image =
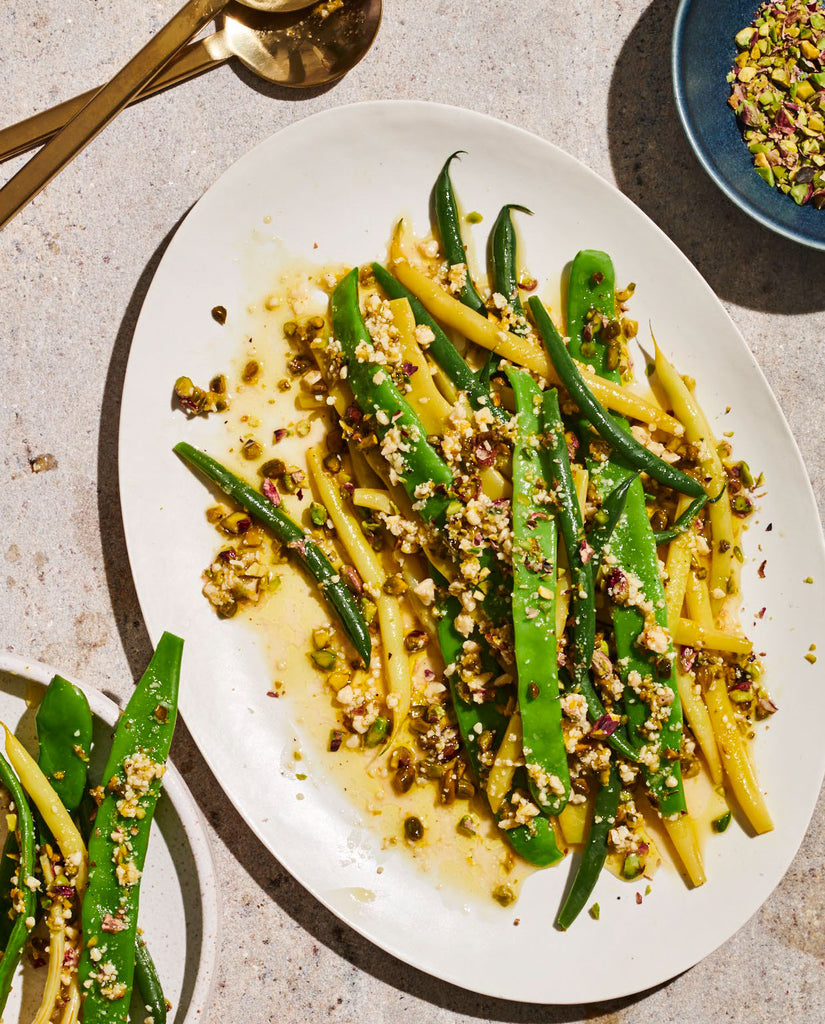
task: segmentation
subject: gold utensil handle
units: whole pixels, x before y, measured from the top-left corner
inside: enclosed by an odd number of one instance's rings
[[[0,130],[0,163],[42,144],[67,124],[101,89],[97,87],[14,124]],[[227,61],[232,55],[226,46],[225,33],[221,30],[204,39],[189,44],[166,66],[162,72],[128,102],[131,104],[211,69]]]
[[[133,97],[141,91],[188,41],[226,6],[227,0],[189,0],[182,9],[168,22],[146,46],[121,69],[108,84],[98,91],[79,113],[0,189],[0,228],[4,227],[32,198],[106,126]]]

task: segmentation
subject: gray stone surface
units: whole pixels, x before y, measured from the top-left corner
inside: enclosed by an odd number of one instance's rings
[[[0,618],[4,648],[51,662],[123,698],[151,651],[129,574],[118,506],[116,437],[122,377],[136,315],[167,239],[186,210],[236,157],[274,131],[319,109],[372,98],[419,98],[468,106],[529,128],[568,150],[625,191],[676,241],[717,291],[762,366],[799,441],[821,509],[825,500],[825,349],[825,257],[772,235],[740,214],[704,176],[679,131],[669,83],[669,38],[677,0],[523,0],[385,0],[385,20],[377,45],[355,72],[329,91],[301,98],[260,82],[230,65],[127,111],[0,236],[0,456],[3,465],[0,492]],[[377,950],[326,912],[265,851],[228,804],[183,727],[173,752],[210,824],[224,907],[221,963],[210,1021],[351,1022],[482,1020],[509,1022],[803,1022],[825,1020],[825,900],[821,806],[788,875],[760,912],[719,951],[675,981],[631,1000],[560,1009],[490,1000],[434,981]],[[106,79],[176,9],[175,0],[129,4],[107,0],[7,0],[0,8],[0,119],[8,123]],[[28,459],[50,451],[60,463],[55,471],[33,476]]]

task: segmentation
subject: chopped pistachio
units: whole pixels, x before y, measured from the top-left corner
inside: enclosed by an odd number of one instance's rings
[[[419,818],[412,816],[408,816],[404,822],[404,833],[407,840],[411,842],[417,843],[423,838],[424,832],[424,827]]]
[[[397,573],[387,578],[383,585],[383,589],[388,595],[398,596],[404,594],[408,589],[408,585],[400,574]]]
[[[493,888],[491,895],[503,908],[509,906],[515,901],[516,896],[513,890],[509,885],[502,884]]]
[[[243,443],[241,447],[241,456],[248,461],[255,461],[260,458],[263,453],[263,447],[259,442],[252,438],[248,438]]]
[[[320,650],[328,646],[331,641],[332,637],[331,631],[326,628],[318,628],[312,631],[312,639],[313,645],[316,650]]]
[[[224,517],[220,523],[222,529],[229,534],[236,535],[245,533],[252,525],[251,519],[247,513],[243,512],[234,512]]]
[[[731,821],[731,812],[728,811],[713,819],[711,823],[713,830],[718,833],[722,833],[726,831]]]
[[[30,465],[33,473],[38,473],[50,471],[56,469],[58,465],[57,460],[53,454],[46,453],[37,456],[30,460]]]
[[[366,734],[364,743],[368,747],[374,747],[380,745],[387,737],[389,730],[389,723],[386,718],[379,716],[371,724]]]
[[[325,648],[311,652],[311,658],[317,667],[324,671],[329,671],[336,665],[337,656],[334,651]]]
[[[471,837],[477,835],[479,830],[479,818],[474,814],[470,813],[462,816],[457,825],[457,831],[464,836]]]
[[[637,853],[631,853],[626,856],[622,868],[622,874],[625,879],[632,880],[639,876],[644,871],[644,861]]]
[[[252,383],[258,378],[261,368],[259,362],[253,359],[254,360],[248,360],[243,369],[241,375],[241,377],[244,383]]]
[[[316,526],[322,526],[326,523],[327,517],[327,511],[324,505],[318,502],[313,501],[309,508],[309,514],[311,522]]]

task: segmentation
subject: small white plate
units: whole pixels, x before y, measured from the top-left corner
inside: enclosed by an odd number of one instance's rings
[[[214,980],[218,937],[217,889],[211,852],[201,813],[177,770],[170,762],[164,777],[164,789],[154,818],[141,891],[139,922],[154,960],[167,999],[173,1004],[168,1024],[200,1024],[204,1021]],[[41,691],[58,671],[45,664],[0,652],[0,718],[27,744],[35,738],[34,713],[26,704],[27,690],[33,684]],[[31,1021],[39,1005],[45,970],[35,970],[24,956],[8,1001],[4,1020]],[[86,694],[94,719],[94,737],[97,753],[93,753],[91,771],[100,771],[121,709],[101,692],[73,680]]]
[[[354,928],[397,957],[433,975],[481,993],[523,1001],[574,1003],[617,997],[653,986],[688,968],[729,938],[757,909],[784,875],[807,827],[825,768],[820,722],[825,714],[824,659],[813,667],[803,659],[810,643],[820,640],[825,563],[819,520],[804,467],[785,420],[752,356],[716,297],[683,255],[628,199],[569,156],[530,133],[468,111],[422,103],[367,103],[335,109],[301,121],[239,159],[195,206],[170,243],[153,280],[136,329],[125,382],[120,429],[120,488],[127,543],[141,607],[154,640],[167,627],[188,639],[180,704],[188,726],[220,783],[252,829],[303,885]],[[632,308],[645,336],[648,322],[681,371],[692,375],[717,433],[735,431],[736,454],[766,476],[769,490],[745,539],[745,626],[766,658],[769,685],[781,710],[758,734],[755,760],[777,827],[770,835],[751,839],[737,824],[706,846],[707,885],[690,892],[675,871],[659,871],[650,894],[637,906],[635,888],[604,874],[597,887],[601,921],[583,915],[566,935],[551,927],[569,874],[567,866],[531,875],[516,905],[506,910],[449,889],[397,851],[386,851],[319,755],[300,784],[288,766],[302,730],[289,701],[267,699],[273,676],[265,648],[307,643],[308,624],[283,602],[276,636],[255,635],[240,621],[219,622],[200,593],[200,574],[215,549],[215,534],[202,515],[208,499],[202,482],[171,453],[174,442],[184,439],[219,454],[229,445],[221,417],[188,422],[170,403],[173,382],[180,373],[205,382],[236,354],[248,302],[261,302],[286,256],[351,264],[382,257],[397,216],[408,214],[419,234],[429,230],[429,190],[446,156],[458,148],[468,151],[452,172],[464,209],[481,211],[484,221],[470,231],[474,253],[483,254],[487,234],[502,203],[525,203],[535,216],[518,218],[525,264],[540,282],[556,280],[579,248],[599,248],[613,254],[619,282],[639,282]],[[226,328],[217,327],[209,313],[217,303],[231,311]],[[298,672],[285,681],[293,693],[304,683]],[[767,559],[765,580],[756,575],[761,560]],[[751,619],[765,605],[764,619]]]

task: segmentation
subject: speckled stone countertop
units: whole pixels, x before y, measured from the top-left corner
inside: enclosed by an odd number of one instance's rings
[[[348,77],[329,90],[302,97],[264,84],[236,65],[224,67],[126,111],[0,236],[0,458],[1,642],[7,650],[60,665],[65,671],[124,698],[151,653],[129,572],[118,503],[116,434],[123,375],[136,316],[168,238],[192,203],[238,156],[280,128],[321,109],[367,99],[419,98],[468,106],[523,126],[556,143],[614,182],[675,240],[719,295],[762,366],[799,442],[821,510],[825,503],[825,256],[785,241],[749,221],[720,194],[695,161],[677,123],[669,79],[669,45],[676,0],[524,0],[385,0],[384,24],[374,49]],[[173,753],[208,821],[221,887],[223,940],[210,1021],[284,1024],[472,1021],[531,1022],[813,1022],[825,1019],[825,831],[821,805],[786,878],[754,919],[716,953],[671,983],[634,998],[598,1005],[557,1008],[492,1000],[443,984],[399,963],[344,926],[301,888],[263,848],[228,803],[183,726]],[[127,4],[113,0],[7,0],[0,8],[0,120],[8,124],[106,79],[176,10],[175,0]],[[57,457],[58,469],[35,476],[28,460],[45,451]],[[7,163],[0,180],[21,164]]]

